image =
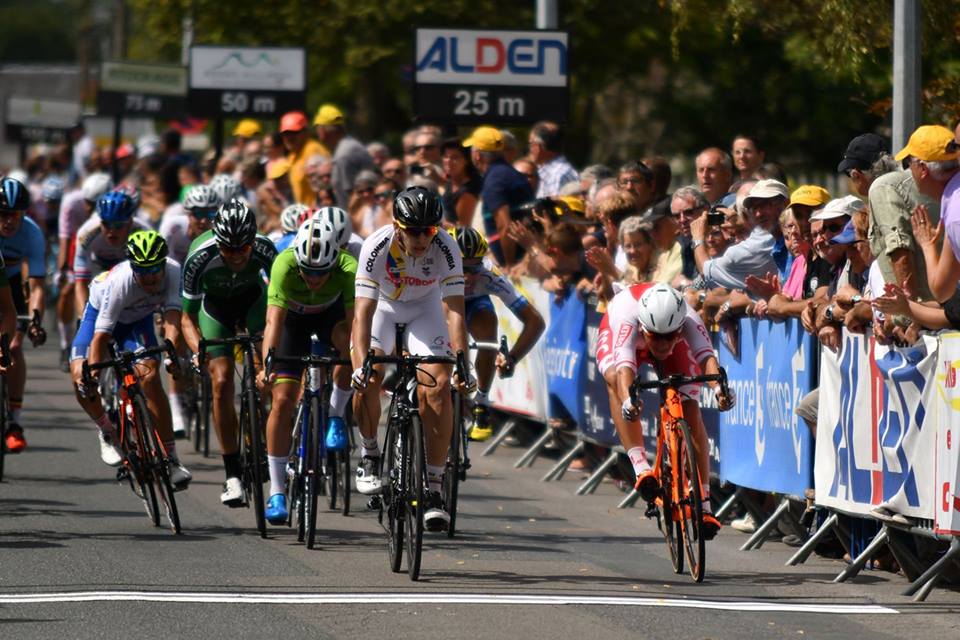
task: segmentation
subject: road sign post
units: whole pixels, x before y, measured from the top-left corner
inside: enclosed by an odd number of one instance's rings
[[[543,119],[566,121],[569,99],[568,48],[568,34],[560,31],[502,31],[438,28],[434,29],[417,29],[415,50],[414,103],[415,113],[420,119],[455,124],[502,123],[523,123]]]

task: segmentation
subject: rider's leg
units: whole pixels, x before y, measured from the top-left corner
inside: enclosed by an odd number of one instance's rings
[[[478,404],[487,405],[487,395],[493,382],[496,353],[487,349],[477,350],[475,361],[478,389],[474,401]],[[469,316],[468,326],[470,335],[476,340],[482,342],[495,342],[497,333],[497,316],[493,310],[485,307],[476,309]]]
[[[650,467],[644,445],[642,429],[639,419],[631,421],[625,420],[622,413],[623,398],[620,397],[616,382],[616,369],[611,365],[603,373],[607,388],[610,410],[610,414],[622,444],[628,455],[636,476],[648,470]]]
[[[350,381],[351,371],[349,367],[343,365],[339,365],[334,368],[330,402],[330,415],[342,418],[352,393]],[[332,341],[334,346],[342,357],[346,357],[349,353],[349,337],[350,327],[344,322],[340,322],[334,328],[331,335]]]
[[[278,377],[277,381],[272,388],[272,406],[267,421],[267,455],[269,463],[270,483],[270,495],[274,495],[285,491],[286,467],[288,461],[291,443],[291,425],[296,403],[299,395],[299,378]]]
[[[448,450],[451,442],[453,413],[450,385],[451,366],[444,364],[430,364],[419,367],[425,372],[419,375],[421,383],[418,387],[419,402],[426,443],[426,461],[429,471],[430,491],[439,491]]]
[[[709,445],[705,428],[699,406],[699,399],[687,399],[682,401],[683,415],[690,428],[693,437],[698,467],[701,477],[701,492],[705,507],[709,504],[708,499],[710,494],[709,481],[710,464],[709,451]]]
[[[213,424],[220,445],[226,477],[240,478],[241,473],[239,451],[238,422],[235,401],[234,364],[231,355],[220,355],[208,361],[212,393],[211,404]]]
[[[185,374],[176,378],[168,373],[169,403],[171,412],[172,426],[175,434],[185,438],[188,427],[186,410],[183,404],[189,391],[191,381]],[[178,342],[175,346],[177,355],[183,361],[187,353],[186,343],[181,335]]]
[[[72,341],[74,325],[75,307],[74,283],[69,282],[61,289],[57,303],[57,320],[60,345],[61,350],[68,349]]]
[[[10,409],[10,422],[19,425],[27,374],[27,370],[23,350],[24,333],[18,329],[10,344],[12,368],[6,373],[8,389],[8,401]]]
[[[371,457],[380,457],[377,433],[381,411],[380,397],[381,383],[383,376],[383,366],[375,367],[367,386],[362,392],[355,393],[353,399],[353,409],[360,433],[362,446],[361,455]],[[383,355],[383,351],[375,350],[375,355]]]

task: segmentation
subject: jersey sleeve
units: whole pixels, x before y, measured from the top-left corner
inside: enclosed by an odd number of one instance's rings
[[[363,244],[360,254],[355,281],[355,297],[378,299],[380,292],[380,282],[385,276],[385,265],[389,251],[389,247],[392,237],[392,233],[386,232],[381,235],[377,233],[369,237]]]
[[[440,230],[433,240],[440,246],[441,262],[439,274],[439,281],[442,298],[464,295],[464,279],[461,253],[455,240],[445,231]]]
[[[201,247],[189,254],[181,270],[181,292],[183,300],[183,310],[188,313],[194,314],[200,311],[202,300],[202,277],[207,264],[211,258],[211,254]]]
[[[516,315],[522,309],[528,305],[528,301],[516,288],[510,280],[499,271],[496,267],[491,267],[489,274],[490,279],[489,286],[490,293],[499,297],[504,304]]]
[[[632,293],[628,288],[614,297],[611,301],[607,311],[609,325],[613,333],[613,340],[614,366],[618,369],[624,367],[636,372],[638,365],[636,355],[637,342],[639,335],[639,327],[637,315],[634,310],[635,306],[635,300]]]
[[[683,338],[687,343],[690,353],[699,364],[705,358],[711,355],[715,355],[714,349],[708,333],[700,317],[693,309],[688,306],[685,318],[682,327]]]
[[[292,251],[284,250],[273,262],[269,274],[269,284],[267,290],[267,304],[285,309],[289,308],[287,303],[288,297],[284,290],[285,281],[294,263],[290,258],[293,256]]]
[[[166,297],[162,311],[165,312],[171,310],[181,311],[183,307],[183,300],[180,289],[181,285],[182,271],[180,264],[173,260],[168,258],[166,266]]]

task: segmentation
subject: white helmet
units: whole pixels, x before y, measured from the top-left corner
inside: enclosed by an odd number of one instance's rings
[[[315,215],[320,217],[331,231],[339,247],[342,248],[348,244],[351,236],[352,226],[347,214],[342,208],[331,206],[328,206],[318,209]]]
[[[219,198],[221,203],[227,203],[235,198],[239,198],[243,196],[243,188],[239,181],[228,174],[215,174],[208,185],[215,192]]]
[[[103,195],[112,189],[113,184],[109,175],[104,172],[97,172],[89,175],[83,182],[81,188],[83,199],[89,202],[95,202]]]
[[[281,226],[284,233],[293,233],[297,231],[300,225],[300,221],[311,209],[304,204],[292,204],[283,209],[280,216]]]
[[[187,193],[183,201],[183,207],[188,210],[199,209],[218,209],[221,203],[218,195],[210,186],[199,184],[191,187]]]
[[[298,264],[302,267],[313,270],[330,270],[338,260],[339,248],[332,231],[324,222],[318,212],[301,225],[294,240],[295,253]]]
[[[641,296],[638,302],[638,319],[643,329],[651,333],[660,334],[668,334],[678,330],[682,325],[687,312],[687,306],[684,299],[677,290],[663,283],[658,283],[645,291]]]

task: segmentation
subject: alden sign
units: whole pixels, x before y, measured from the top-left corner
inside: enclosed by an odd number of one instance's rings
[[[424,119],[461,123],[496,122],[525,122],[540,119],[565,120],[567,115],[569,75],[568,35],[564,32],[534,31],[495,31],[452,29],[418,29],[416,33],[415,86],[415,112]]]

